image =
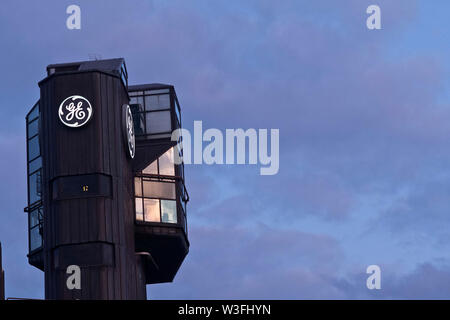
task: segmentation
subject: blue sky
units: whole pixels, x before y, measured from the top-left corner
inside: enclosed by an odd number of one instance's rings
[[[0,82],[2,105],[0,109],[1,185],[0,239],[3,243],[7,297],[43,297],[43,274],[27,264],[27,223],[23,208],[26,204],[25,132],[24,116],[39,96],[37,82],[45,77],[45,67],[52,63],[86,60],[92,53],[106,58],[125,57],[131,84],[160,82],[175,84],[182,109],[184,127],[192,129],[194,120],[202,120],[204,128],[280,128],[280,172],[274,176],[260,176],[257,166],[225,166],[191,165],[186,168],[187,184],[191,198],[188,208],[191,250],[174,283],[148,286],[149,299],[194,298],[353,299],[450,298],[450,196],[450,148],[449,43],[448,1],[367,1],[363,0],[327,1],[170,1],[7,1],[2,2],[0,17],[2,76]],[[66,7],[77,3],[82,9],[82,30],[72,31],[65,28]],[[382,30],[370,31],[365,27],[366,9],[369,4],[379,4],[382,15]],[[382,272],[382,290],[370,291],[366,288],[366,266],[378,264]]]

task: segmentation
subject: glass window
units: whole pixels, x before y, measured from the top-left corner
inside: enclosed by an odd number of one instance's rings
[[[40,171],[37,171],[37,172],[29,176],[29,204],[31,204],[39,200],[40,200]]]
[[[38,136],[35,136],[35,137],[28,141],[28,159],[31,160],[35,158],[40,155],[39,146],[39,140]]]
[[[161,111],[157,112],[150,112],[146,114],[146,131],[149,135],[150,134],[165,132],[171,132],[171,122],[170,111]]]
[[[29,220],[30,228],[31,228],[39,224],[39,213],[37,208],[29,213],[29,217],[30,221]]]
[[[146,174],[158,174],[157,161],[156,159],[154,162],[153,162],[143,170],[143,173]]]
[[[175,99],[175,111],[178,122],[178,124],[181,128],[181,116],[179,108],[179,104],[178,104]]]
[[[148,112],[150,110],[154,110],[165,109],[160,107],[159,102],[158,95],[154,95],[152,96],[146,96],[145,99],[145,107]]]
[[[173,147],[172,147],[161,156],[160,155],[159,162],[159,174],[164,175],[168,175],[173,176],[175,175],[174,166],[174,160]]]
[[[157,90],[149,90],[145,91],[145,94],[156,94],[165,93],[169,93],[169,89],[161,89]]]
[[[42,159],[43,158],[39,157],[38,158],[34,160],[29,163],[29,173],[32,173],[37,170],[41,168],[42,166]]]
[[[170,109],[170,96],[169,94],[166,94],[162,95],[158,95],[159,103],[160,108],[163,109]]]
[[[143,106],[144,105],[143,102],[144,100],[142,96],[134,96],[136,97],[131,97],[130,100],[130,104],[139,104]]]
[[[134,92],[129,92],[130,97],[131,96],[134,96],[143,95],[143,91],[136,91]]]
[[[141,135],[145,133],[144,130],[145,130],[144,119],[144,114],[139,112],[134,112],[133,109],[134,109],[132,104],[132,106],[130,106],[132,110],[133,122],[135,131],[135,135]]]
[[[162,222],[171,223],[177,223],[176,205],[176,201],[170,200],[161,200],[161,204]]]
[[[39,120],[37,119],[28,124],[28,138],[35,136],[37,133],[38,135],[38,128]]]
[[[36,105],[30,112],[28,116],[28,119],[26,120],[30,121],[34,119],[39,116],[39,104],[36,104]]]
[[[143,211],[143,199],[141,198],[136,198],[135,200],[136,216],[136,220],[142,221],[144,220]]]
[[[164,182],[150,181],[144,181],[143,183],[143,187],[144,197],[160,198],[171,199],[176,199],[175,184],[173,183]]]
[[[160,222],[160,209],[159,200],[155,199],[144,199],[144,207],[145,221],[150,222]]]
[[[135,195],[138,196],[142,196],[142,182],[141,178],[135,177]]]
[[[30,230],[30,251],[37,249],[42,246],[42,237],[39,231],[39,227],[37,226]]]

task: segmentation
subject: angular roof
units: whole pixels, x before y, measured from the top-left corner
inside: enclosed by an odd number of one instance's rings
[[[48,65],[47,68],[48,73],[51,74],[50,70],[53,69],[54,72],[58,72],[58,70],[63,71],[78,71],[95,70],[99,70],[109,72],[120,72],[120,67],[124,64],[125,60],[122,58],[116,58],[114,59],[97,60],[87,61],[73,62],[69,63],[53,64]]]
[[[150,84],[129,85],[128,87],[128,91],[135,91],[152,90],[163,89],[172,88],[173,86],[169,84],[155,83],[152,83]]]

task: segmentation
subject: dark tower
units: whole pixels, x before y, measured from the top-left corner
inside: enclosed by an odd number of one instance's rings
[[[182,126],[180,121],[176,122],[175,106],[180,111],[174,88],[168,85],[160,107],[158,94],[142,95],[142,103],[130,96],[126,66],[123,58],[52,65],[47,67],[48,76],[39,83],[41,94],[40,100],[27,115],[28,185],[29,240],[30,246],[29,263],[45,271],[45,295],[47,299],[146,299],[145,284],[172,281],[188,250],[185,211],[187,196],[184,186],[183,165],[169,164],[176,144],[169,139],[171,131]],[[162,157],[163,168],[147,175],[146,168]],[[71,266],[80,267],[80,287],[70,285],[77,272]],[[156,113],[145,108],[152,104],[158,104]],[[161,127],[168,130],[162,134],[152,135],[156,131]],[[140,191],[136,186],[141,178]],[[160,215],[156,219],[156,206]],[[167,108],[162,106],[167,99]]]

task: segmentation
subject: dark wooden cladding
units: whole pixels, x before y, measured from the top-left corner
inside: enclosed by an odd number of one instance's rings
[[[140,257],[135,255],[134,221],[133,174],[131,161],[127,156],[122,134],[122,105],[128,103],[127,91],[119,77],[99,71],[54,74],[40,82],[41,94],[41,141],[43,160],[43,175],[44,233],[44,260],[46,299],[145,299],[145,276],[143,272]],[[84,176],[94,174],[108,176],[111,180],[110,196],[95,196],[83,198],[64,198],[53,199],[52,184],[62,177]],[[68,128],[58,118],[58,109],[61,102],[71,95],[80,95],[89,100],[93,108],[93,117],[85,126],[78,128]],[[97,259],[80,261],[81,273],[81,290],[67,290],[66,285],[67,276],[64,268],[55,267],[69,263],[70,251],[77,252],[82,248],[85,255],[94,257],[101,247],[103,256]],[[70,263],[78,264],[71,259]]]
[[[112,181],[111,176],[100,174],[88,174],[86,175],[75,175],[60,177],[53,179],[51,187],[53,200],[60,200],[75,199],[93,197],[112,197]]]

